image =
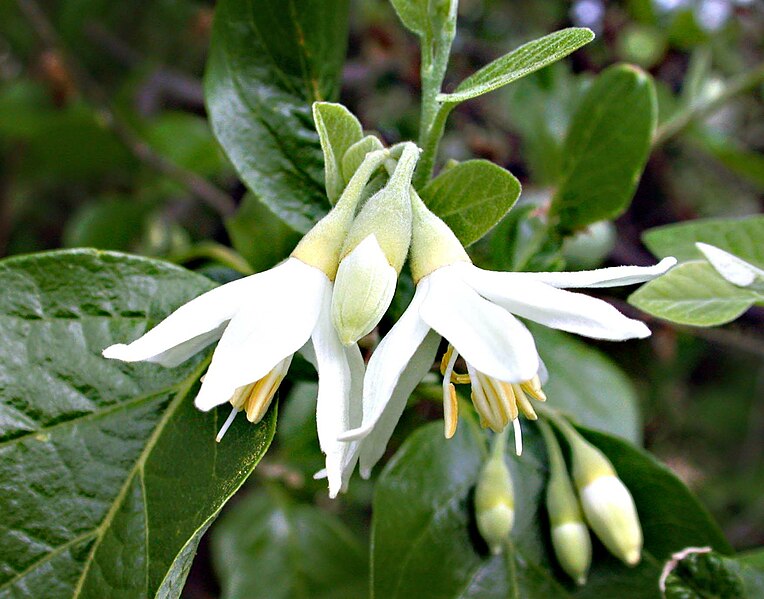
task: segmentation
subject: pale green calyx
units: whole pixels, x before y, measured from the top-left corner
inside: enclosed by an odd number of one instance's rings
[[[500,554],[512,530],[515,515],[513,486],[511,476],[504,459],[505,435],[501,434],[497,439],[491,456],[485,463],[479,476],[475,494],[475,514],[479,532],[487,543],[492,553]]]
[[[345,257],[370,235],[374,235],[389,264],[399,273],[405,261],[411,240],[412,212],[409,191],[413,174],[420,152],[414,143],[407,142],[391,176],[387,184],[367,201],[349,231],[341,252],[341,258]]]
[[[412,238],[410,260],[410,266],[414,282],[418,281],[437,269],[458,262],[471,262],[464,248],[450,228],[438,217],[430,211],[413,188],[410,190],[413,216],[412,227]]]
[[[548,425],[542,419],[539,423],[544,438],[549,458],[549,475],[546,494],[546,505],[549,516],[552,542],[556,557],[564,571],[580,585],[584,585],[591,564],[592,552],[590,536],[557,441]]]
[[[332,321],[343,345],[350,345],[369,333],[380,321],[391,301],[395,290],[398,273],[388,262],[374,235],[370,235],[343,259],[340,264],[332,297]]]
[[[408,193],[411,179],[419,154],[418,148],[413,143],[406,143],[387,184],[368,200],[353,223],[343,246],[336,282],[332,298],[332,316],[335,327],[343,343],[349,345],[368,333],[378,324],[392,300],[397,278],[407,255],[411,236],[411,204]]]
[[[291,256],[324,272],[331,281],[336,276],[343,244],[353,221],[358,203],[369,180],[377,169],[382,165],[388,154],[386,150],[380,150],[368,154],[347,185],[334,208],[305,235],[293,251]]]

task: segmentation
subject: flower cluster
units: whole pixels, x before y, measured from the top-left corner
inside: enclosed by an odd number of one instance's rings
[[[103,350],[104,357],[128,361],[150,361],[173,367],[217,340],[217,347],[194,404],[205,411],[230,401],[233,411],[218,435],[220,439],[237,413],[244,411],[251,422],[258,422],[265,414],[297,351],[318,370],[317,428],[321,449],[326,455],[326,474],[332,498],[345,488],[357,462],[365,477],[382,455],[411,392],[434,363],[442,337],[449,341],[443,360],[443,398],[446,437],[454,434],[457,424],[456,384],[471,384],[473,403],[483,425],[500,432],[511,422],[515,427],[519,452],[519,414],[536,418],[530,399],[545,400],[541,385],[547,376],[530,332],[517,317],[593,338],[615,340],[646,337],[651,333],[643,323],[626,317],[604,301],[564,289],[578,287],[605,287],[645,282],[665,272],[675,262],[670,258],[650,268],[629,266],[582,272],[512,273],[486,271],[473,265],[465,250],[448,226],[427,208],[410,184],[420,152],[413,143],[403,143],[385,150],[376,142],[354,169],[333,209],[306,234],[287,260],[272,269],[223,285],[185,304],[130,345],[117,344]],[[412,303],[375,350],[366,369],[356,342],[376,327],[391,302],[398,276],[407,258],[417,287]],[[466,373],[456,373],[458,356],[462,356]]]

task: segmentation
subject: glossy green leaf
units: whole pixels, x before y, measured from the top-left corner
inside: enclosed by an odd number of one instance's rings
[[[578,589],[557,569],[549,543],[548,521],[541,511],[546,473],[546,456],[536,425],[523,421],[525,448],[522,457],[507,454],[516,494],[516,522],[504,556],[491,556],[477,532],[473,514],[473,489],[486,453],[483,435],[470,418],[462,418],[453,439],[444,440],[441,422],[427,425],[410,436],[382,473],[377,485],[373,504],[372,555],[372,596],[392,599],[414,597],[420,599],[574,597],[590,599],[620,595],[628,587],[630,599],[659,599],[657,582],[663,562],[672,552],[693,544],[710,545],[726,553],[730,548],[703,508],[676,477],[646,453],[608,435],[586,431],[586,435],[606,452],[635,498],[645,534],[645,550],[641,564],[629,569],[596,545],[588,584]]]
[[[764,267],[764,215],[756,215],[743,218],[726,218],[704,219],[652,228],[643,235],[643,241],[652,252],[659,257],[674,256],[680,261],[705,259],[703,255],[694,245],[698,241],[716,246],[760,267]]]
[[[587,426],[622,437],[636,444],[641,442],[641,422],[638,411],[636,393],[627,375],[601,352],[569,335],[542,326],[530,324],[530,329],[549,373],[549,379],[543,386],[548,399],[548,405],[568,414],[575,420]]]
[[[345,186],[345,182],[342,172],[342,159],[349,148],[363,137],[362,126],[356,117],[346,108],[341,104],[323,102],[314,104],[313,113],[315,123],[319,136],[324,158],[325,181],[326,191],[330,202],[334,204],[341,194]]]
[[[223,0],[217,4],[205,81],[206,100],[214,133],[243,180],[271,210],[296,230],[306,232],[330,207],[324,190],[323,162],[318,136],[314,131],[310,106],[316,100],[332,100],[336,95],[346,47],[348,0],[287,0],[281,3],[262,0]]]
[[[657,116],[657,105],[654,85],[648,74],[631,65],[615,65],[602,72],[582,99],[573,117],[564,145],[562,175],[552,203],[552,214],[558,216],[561,230],[568,231],[602,220],[615,218],[627,208],[632,198],[649,153]]]
[[[134,339],[179,305],[214,286],[208,279],[163,262],[107,252],[76,250],[13,258],[0,263],[0,283],[4,291],[0,300],[0,471],[0,596],[61,599],[67,597],[178,597],[199,539],[221,507],[251,473],[273,437],[275,414],[255,427],[243,420],[234,424],[222,444],[213,440],[226,411],[203,414],[193,407],[193,397],[208,360],[203,353],[173,370],[152,364],[129,364],[103,359],[99,352],[110,344]]]
[[[737,318],[755,303],[764,301],[764,296],[748,289],[736,286],[724,280],[709,263],[702,261],[693,261],[678,265],[666,274],[644,285],[629,297],[629,303],[652,315],[677,323],[698,326],[715,326],[729,322]]]
[[[213,535],[214,561],[222,583],[224,599],[357,599],[366,596],[368,587],[368,563],[365,549],[337,517],[310,505],[294,503],[282,490],[271,488],[251,495],[222,518]]]
[[[563,58],[594,39],[594,33],[586,28],[567,28],[529,42],[488,64],[461,82],[453,93],[441,94],[437,96],[438,101],[446,103],[458,103],[487,93],[523,77]]]
[[[514,204],[519,196],[521,188],[519,181],[508,171],[486,160],[469,160],[444,171],[424,188],[421,193],[422,198],[431,210],[445,221],[465,246],[470,245],[482,237],[501,220]]]
[[[278,217],[254,194],[248,193],[244,197],[234,216],[225,220],[225,226],[231,240],[234,249],[247,260],[254,270],[258,272],[270,268],[288,256],[300,239],[300,235]]]

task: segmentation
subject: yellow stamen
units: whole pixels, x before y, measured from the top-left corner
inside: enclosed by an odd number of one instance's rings
[[[458,401],[454,384],[449,382],[448,386],[449,391],[448,402],[444,396],[444,413],[445,437],[448,439],[452,438],[455,434],[458,422]]]
[[[453,346],[449,344],[447,350],[442,356],[440,368],[441,374],[446,378],[446,371],[449,370],[448,364],[451,360],[455,350]],[[453,371],[453,365],[450,369],[451,374],[447,377],[453,384],[469,384],[471,381],[468,374],[457,373]]]
[[[530,401],[519,384],[514,384],[512,386],[514,391],[518,407],[525,417],[531,420],[537,420],[538,417]]]

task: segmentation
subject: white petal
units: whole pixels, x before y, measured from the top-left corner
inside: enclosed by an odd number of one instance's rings
[[[469,276],[469,280],[480,294],[513,313],[553,328],[599,339],[618,340],[647,337],[651,334],[646,325],[640,321],[628,318],[606,302],[578,293],[562,290],[543,283],[526,279],[521,284],[517,278],[506,277],[504,285],[496,286],[496,277],[484,275],[496,274],[474,268]]]
[[[349,418],[350,428],[359,427],[362,423],[362,404],[363,384],[365,372],[365,366],[363,358],[357,344],[345,348],[346,354],[351,373],[351,386],[349,402]],[[359,440],[349,442],[342,442],[346,447],[343,453],[341,468],[342,492],[347,491],[350,478],[359,459],[361,444]]]
[[[351,372],[347,354],[331,322],[331,289],[327,289],[323,299],[323,306],[311,338],[316,357],[319,381],[316,418],[319,442],[321,449],[326,455],[326,466],[330,497],[335,497],[341,491],[343,467],[348,452],[352,450],[351,445],[337,440],[339,434],[350,428],[351,412],[350,408]]]
[[[382,414],[374,428],[361,442],[360,463],[360,472],[362,477],[368,478],[373,467],[383,455],[394,430],[414,389],[432,367],[441,338],[436,332],[430,331],[415,352],[409,363],[403,371]]]
[[[525,280],[538,281],[559,288],[599,288],[637,284],[651,280],[663,274],[676,264],[676,259],[672,257],[666,257],[657,264],[648,267],[632,266],[619,266],[587,271],[567,272],[511,273],[507,273],[492,271],[485,271],[495,276],[497,286],[504,284],[500,279],[510,275],[516,284]]]
[[[129,362],[148,360],[158,362],[164,365],[176,365],[220,337],[227,321],[231,319],[239,308],[246,302],[248,297],[258,294],[264,287],[267,273],[261,273],[228,283],[205,293],[183,305],[142,336],[128,345],[121,344],[112,345],[103,351],[104,357]]]
[[[703,254],[716,271],[726,280],[736,286],[748,287],[755,281],[756,277],[764,277],[764,271],[734,255],[719,248],[705,243],[697,242],[695,245]]]
[[[421,318],[451,343],[465,359],[479,371],[503,381],[518,382],[530,379],[537,373],[539,366],[538,356],[532,336],[524,326],[507,311],[485,299],[461,279],[460,272],[448,266],[434,271],[426,278],[430,279],[430,290],[420,310]]]
[[[267,374],[276,364],[302,347],[308,339],[315,327],[325,294],[331,292],[331,284],[324,273],[295,259],[290,259],[282,265],[263,274],[263,278],[267,283],[258,294],[247,298],[246,305],[232,318],[217,347],[195,403],[198,408],[206,411],[229,400],[235,389],[258,380]]]
[[[361,426],[349,431],[339,438],[345,441],[359,439],[369,434],[383,413],[403,372],[412,356],[431,328],[419,317],[419,308],[427,295],[429,284],[426,276],[418,285],[411,303],[401,317],[384,338],[374,352],[369,362],[364,379],[363,396],[363,418]]]

